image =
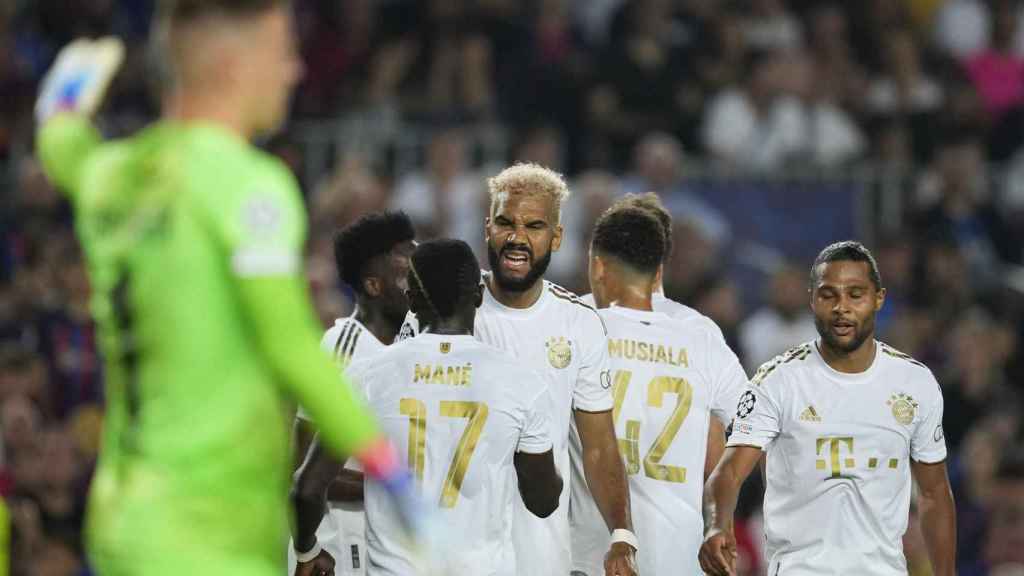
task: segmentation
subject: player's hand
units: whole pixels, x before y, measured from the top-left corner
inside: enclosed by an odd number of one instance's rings
[[[334,576],[335,559],[325,550],[322,550],[319,555],[312,560],[304,563],[301,562],[296,564],[295,576]]]
[[[97,110],[111,81],[124,61],[125,49],[123,43],[115,37],[107,37],[96,40],[78,39],[63,48],[43,80],[35,109],[36,119],[41,124],[56,113],[63,112],[91,115]]]
[[[735,576],[735,562],[738,556],[735,538],[731,531],[724,531],[717,529],[712,529],[706,536],[699,552],[699,562],[702,569],[708,576]]]
[[[638,576],[638,571],[635,559],[635,551],[633,547],[624,542],[615,542],[611,546],[605,557],[604,568],[605,566],[605,576]]]

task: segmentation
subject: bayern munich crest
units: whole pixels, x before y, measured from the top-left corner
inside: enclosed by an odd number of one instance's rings
[[[564,369],[571,363],[572,357],[571,343],[563,337],[553,337],[548,339],[546,345],[548,352],[548,359],[551,366],[557,369]]]
[[[891,399],[886,402],[891,408],[893,416],[898,423],[904,425],[910,425],[913,421],[915,417],[918,405],[911,396],[903,393],[893,394]]]

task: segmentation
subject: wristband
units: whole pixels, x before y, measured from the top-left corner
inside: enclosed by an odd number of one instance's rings
[[[308,552],[301,552],[295,549],[297,563],[307,563],[315,559],[322,551],[321,545],[318,540]]]
[[[636,535],[632,531],[624,529],[615,529],[611,535],[611,540],[612,544],[620,542],[625,543],[632,547],[636,552],[639,548],[639,543]]]

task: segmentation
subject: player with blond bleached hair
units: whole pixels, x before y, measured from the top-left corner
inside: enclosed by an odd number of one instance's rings
[[[487,181],[491,202],[484,228],[490,271],[483,275],[484,287],[483,302],[475,321],[474,334],[477,339],[503,349],[542,375],[550,391],[551,432],[556,465],[564,477],[576,469],[585,478],[609,538],[602,553],[605,575],[635,576],[634,555],[640,544],[632,530],[628,487],[613,428],[606,332],[597,312],[573,293],[543,279],[553,254],[560,248],[564,229],[560,222],[562,206],[570,193],[562,175],[536,164],[516,164]],[[562,488],[558,509],[546,519],[537,518],[520,503],[514,504],[512,532],[518,575],[569,574],[572,565],[570,528],[568,519],[569,489]],[[417,333],[417,319],[411,314],[402,333],[407,337]],[[578,464],[570,464],[569,442],[578,442]]]

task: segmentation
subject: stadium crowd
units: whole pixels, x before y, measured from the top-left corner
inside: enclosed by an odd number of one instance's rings
[[[269,143],[300,173],[310,209],[309,275],[325,325],[351,310],[351,298],[339,289],[330,248],[333,231],[370,209],[401,208],[413,216],[420,238],[452,235],[481,248],[486,202],[484,176],[466,135],[482,124],[503,126],[514,142],[506,161],[539,162],[572,176],[574,194],[565,217],[567,240],[552,264],[552,277],[570,289],[586,293],[585,252],[593,219],[623,192],[657,191],[676,216],[673,264],[666,272],[666,293],[714,318],[751,375],[760,363],[815,335],[806,295],[808,261],[777,255],[762,267],[763,288],[752,301],[734,271],[734,221],[687,185],[693,167],[758,180],[781,172],[813,170],[823,176],[855,166],[899,174],[901,186],[877,193],[901,195],[901,220],[863,239],[876,251],[889,298],[879,321],[883,340],[930,366],[944,389],[946,438],[958,511],[960,575],[1024,574],[1024,405],[1024,187],[1014,181],[1024,164],[1024,3],[1007,0],[869,0],[842,3],[813,0],[297,0],[296,8],[306,74],[294,104],[293,120],[362,119],[382,134],[399,134],[413,126],[431,135],[415,170],[396,172],[378,157],[342,154],[330,173],[303,174],[303,151],[289,132]],[[39,80],[59,48],[77,35],[118,34],[132,46],[104,117],[111,133],[127,132],[155,115],[151,84],[158,77],[144,47],[152,0],[0,0],[0,424],[0,488],[10,512],[12,575],[87,575],[80,542],[84,501],[102,422],[103,376],[88,305],[90,287],[73,233],[69,207],[44,177],[31,151],[31,107]],[[761,571],[758,490],[754,481],[743,498],[744,574]],[[905,546],[912,575],[929,573],[922,543],[912,524]]]

